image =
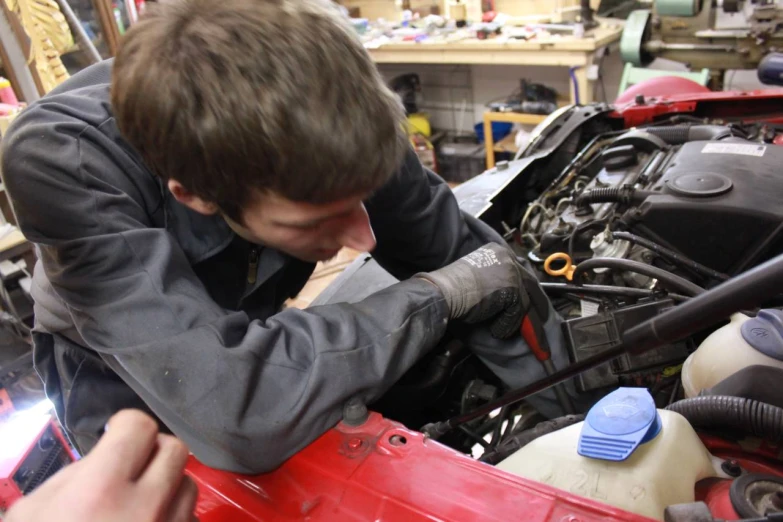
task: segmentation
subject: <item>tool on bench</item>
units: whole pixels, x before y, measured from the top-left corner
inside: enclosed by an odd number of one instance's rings
[[[497,409],[515,403],[626,353],[641,353],[681,339],[723,320],[737,311],[754,308],[783,293],[783,254],[673,308],[625,331],[619,344],[603,352],[575,363],[523,388],[512,391],[500,398],[474,410],[447,420],[426,425],[421,430],[431,438],[437,439],[458,426],[484,416]]]

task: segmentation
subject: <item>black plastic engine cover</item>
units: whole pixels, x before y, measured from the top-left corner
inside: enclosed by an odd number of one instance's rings
[[[638,231],[662,244],[672,247],[704,265],[729,274],[738,273],[783,251],[783,146],[757,143],[735,138],[721,141],[696,141],[683,144],[651,189],[661,195],[650,196],[636,209],[630,210],[627,218]]]
[[[623,334],[626,330],[667,310],[674,306],[670,300],[643,303],[610,311],[604,311],[595,315],[566,321],[562,326],[570,357],[575,363],[603,352],[619,344]],[[663,346],[641,354],[625,354],[608,363],[603,364],[582,373],[575,378],[577,389],[582,392],[618,385],[620,381],[620,375],[649,370],[653,374],[660,373],[661,367],[674,362],[680,362],[688,356],[686,344],[681,342]]]

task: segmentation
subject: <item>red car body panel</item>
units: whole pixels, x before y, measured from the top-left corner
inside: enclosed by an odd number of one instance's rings
[[[505,473],[489,465],[481,463],[374,413],[366,423],[356,428],[341,424],[326,433],[274,472],[252,477],[212,470],[192,459],[187,470],[199,485],[200,497],[197,513],[202,522],[255,522],[275,520],[347,521],[508,521],[513,520],[562,522],[639,521],[650,520],[577,495],[592,495],[600,498],[603,493],[600,477],[575,476],[570,493]]]

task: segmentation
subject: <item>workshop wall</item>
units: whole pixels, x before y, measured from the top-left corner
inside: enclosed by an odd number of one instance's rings
[[[466,133],[472,132],[474,124],[480,121],[486,109],[485,105],[490,101],[502,99],[518,88],[520,79],[525,78],[531,81],[547,85],[557,90],[564,98],[569,96],[569,84],[568,69],[559,67],[472,65],[381,64],[378,69],[387,81],[398,75],[411,72],[419,74],[422,84],[420,110],[430,113],[433,128]],[[606,98],[610,101],[615,100],[623,66],[616,50],[605,57],[600,68],[606,90]],[[604,100],[600,81],[596,81],[594,100]]]

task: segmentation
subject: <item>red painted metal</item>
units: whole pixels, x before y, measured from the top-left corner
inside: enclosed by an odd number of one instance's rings
[[[632,86],[619,95],[615,102],[615,105],[624,105],[635,100],[637,96],[641,95],[645,97],[652,96],[682,95],[686,94],[691,95],[711,92],[708,88],[690,79],[674,76],[666,76],[664,77],[652,78]]]
[[[678,113],[702,118],[750,121],[762,120],[774,123],[783,123],[783,90],[769,89],[743,92],[737,91],[713,92],[698,94],[655,94],[645,99],[644,104],[639,104],[634,101],[626,104],[616,104],[614,116],[624,119],[625,127],[631,127],[652,123],[664,116]]]
[[[753,473],[759,473],[783,476],[783,463],[780,459],[780,448],[774,447],[755,439],[738,442],[730,441],[709,435],[700,434],[700,438],[711,454],[725,460],[735,460],[743,470]],[[733,479],[711,478],[700,481],[696,486],[696,500],[705,502],[716,519],[729,520],[737,520],[741,518],[734,509],[730,499],[729,492]]]
[[[433,520],[466,521],[507,521],[511,520],[569,522],[614,521],[639,522],[650,520],[577,495],[511,475],[467,457],[381,416],[374,412],[363,426],[351,427],[341,424],[326,433],[273,473],[251,477],[216,471],[191,459],[187,470],[199,486],[200,494],[197,514],[202,522],[254,522],[276,520],[342,521],[429,521]],[[583,486],[577,479],[573,487]]]
[[[720,520],[739,520],[741,517],[737,514],[732,505],[729,494],[729,490],[733,481],[732,479],[709,478],[701,481],[696,486],[696,500],[705,502],[709,508],[713,516]]]

